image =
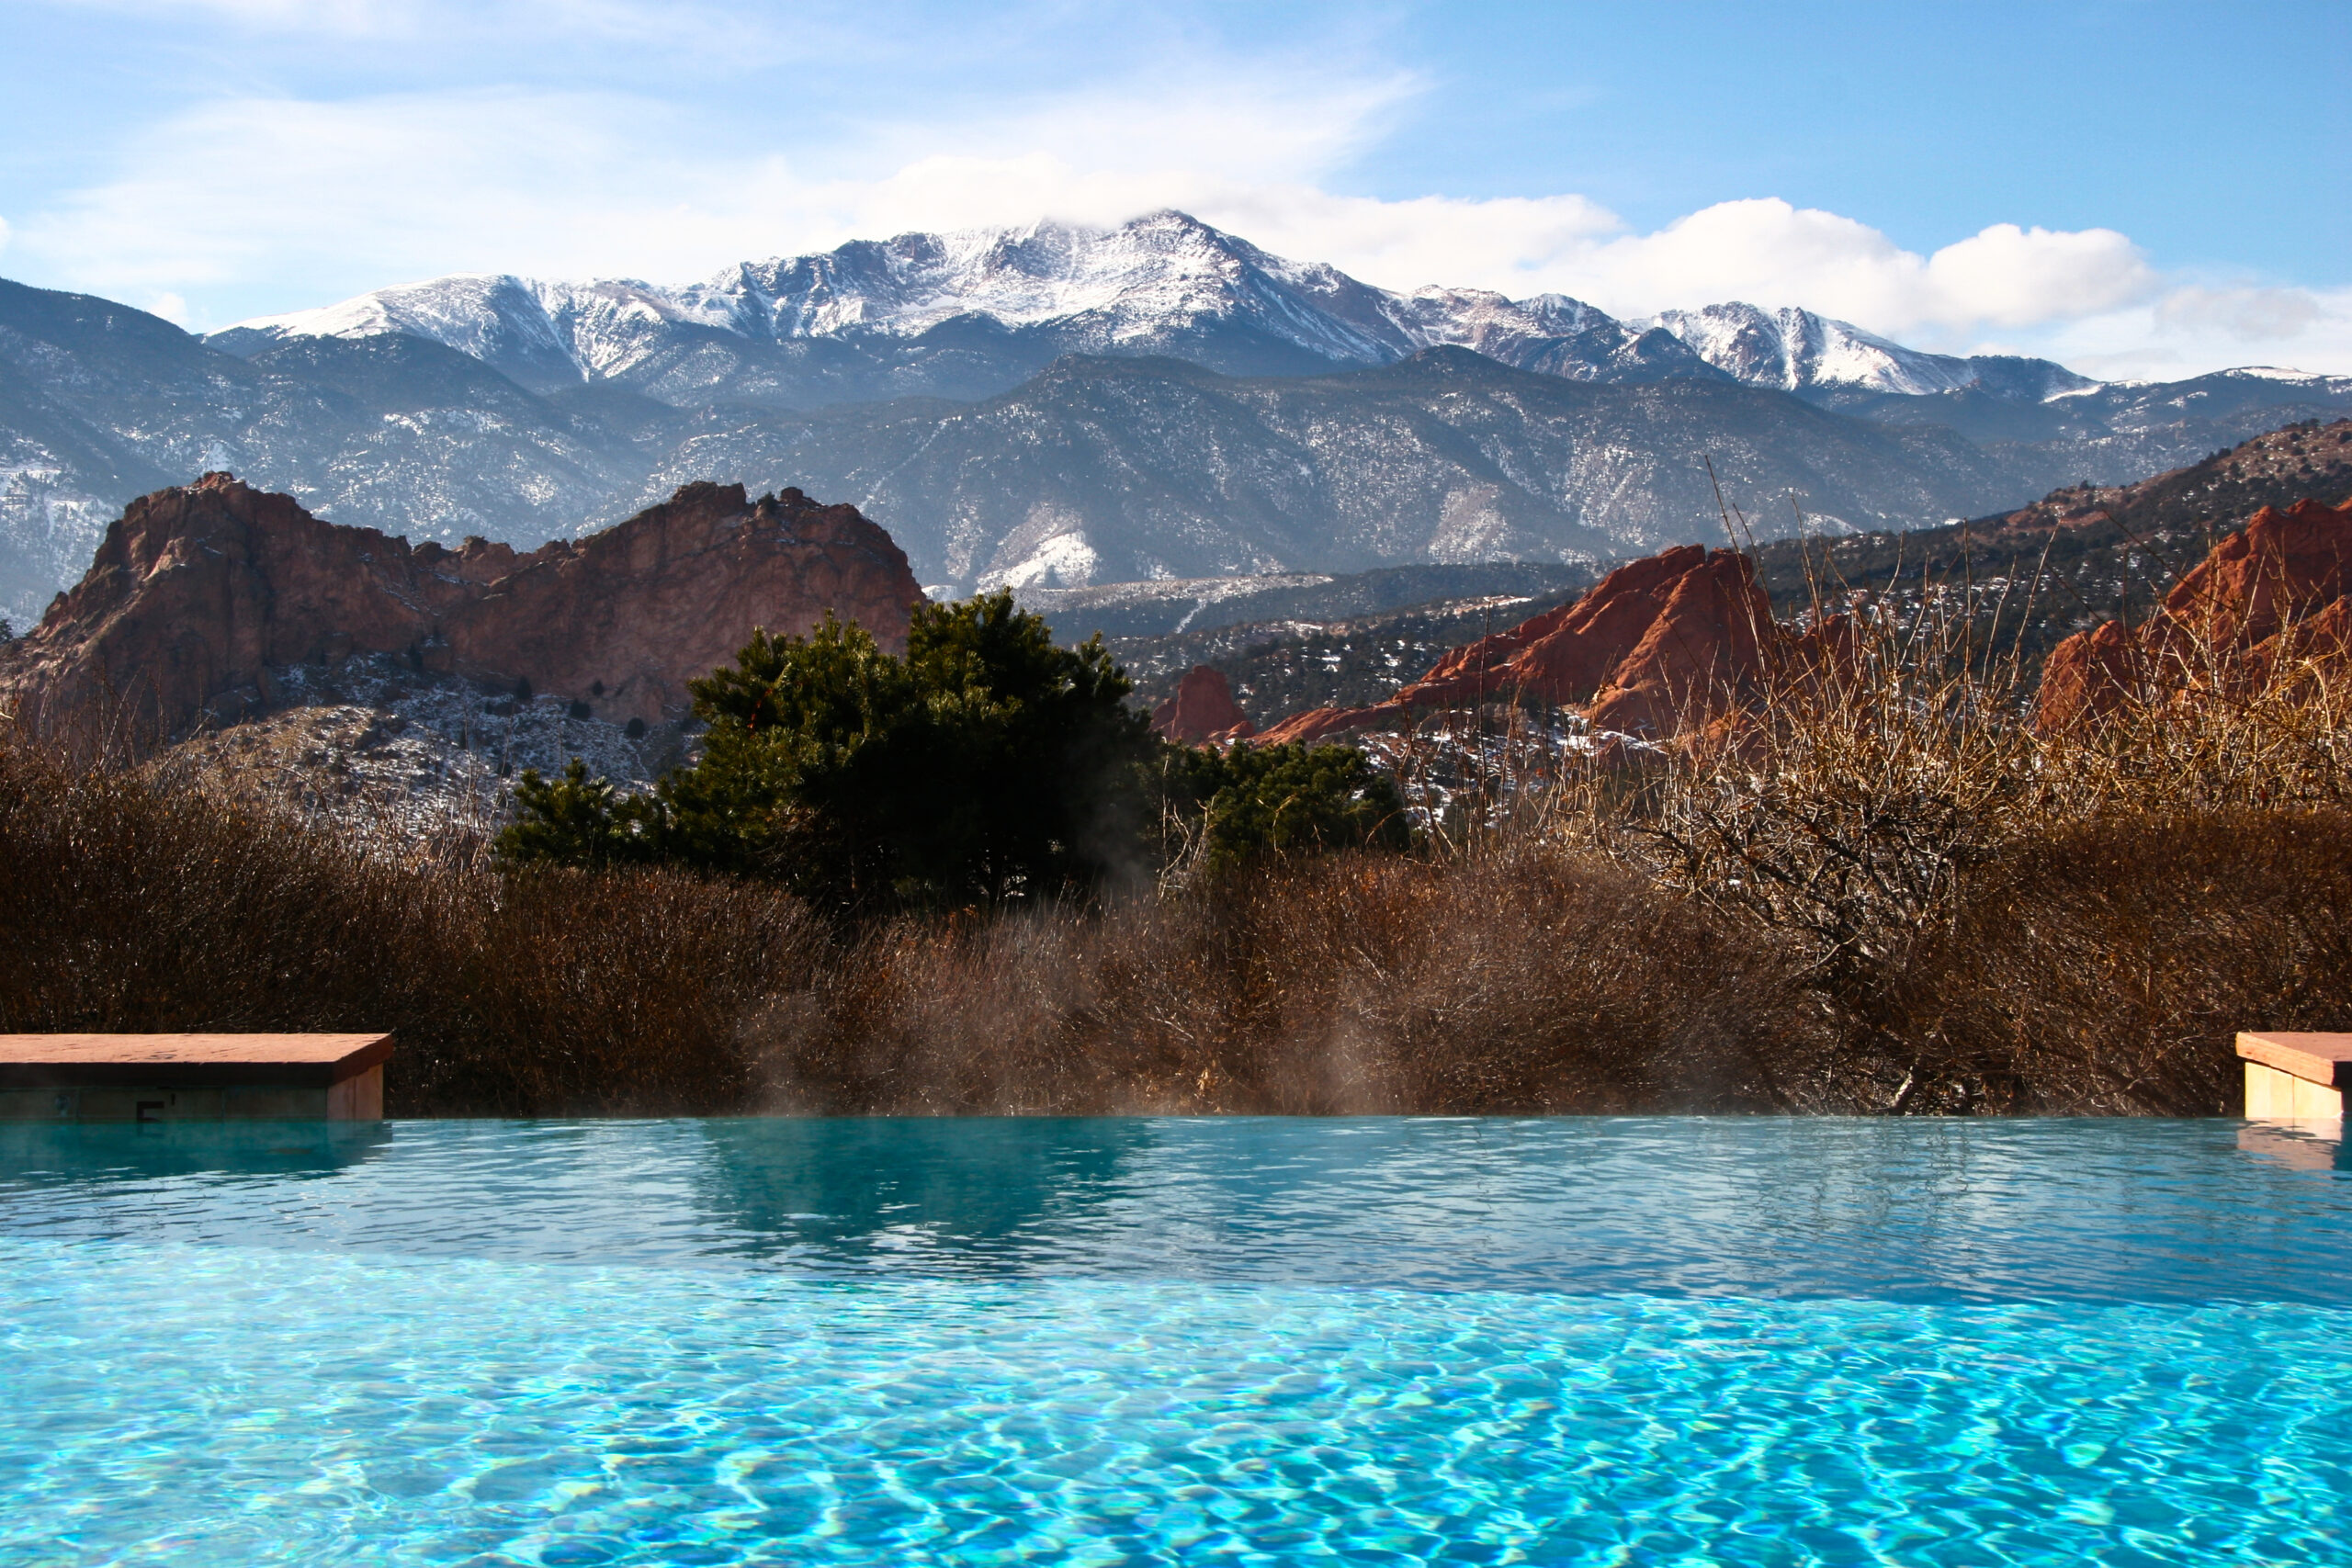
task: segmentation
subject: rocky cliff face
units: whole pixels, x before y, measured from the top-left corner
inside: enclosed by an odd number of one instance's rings
[[[1814,661],[1842,640],[1842,619],[1805,634],[1776,623],[1747,555],[1692,545],[1676,547],[1620,568],[1575,602],[1452,651],[1388,703],[1360,709],[1319,709],[1295,716],[1265,732],[1261,742],[1311,741],[1366,728],[1403,722],[1416,712],[1527,700],[1579,709],[1593,730],[1654,739],[1670,739],[1702,726]]]
[[[1691,544],[1622,567],[1572,604],[1448,655],[1430,674],[1400,690],[1397,701],[1417,707],[1460,706],[1520,694],[1555,705],[1589,707],[1594,725],[1642,734],[1673,734],[1679,712],[1695,703],[1711,707],[1751,685],[1767,662],[1765,648],[1775,629],[1770,604],[1744,556]]]
[[[2158,614],[2136,628],[2113,620],[2066,639],[2050,654],[2039,695],[2038,720],[2047,730],[2105,716],[2127,702],[2216,682],[2259,689],[2287,664],[2308,659],[2338,667],[2352,662],[2352,599],[2346,598],[2347,561],[2352,561],[2352,501],[2338,508],[2308,498],[2285,510],[2266,506],[2239,532],[2223,540],[2174,588]]]
[[[0,663],[0,697],[33,724],[51,729],[98,716],[147,739],[178,735],[205,718],[230,719],[272,705],[281,671],[367,654],[399,654],[419,671],[574,698],[613,722],[673,718],[688,706],[686,682],[729,660],[754,626],[803,633],[830,611],[900,647],[920,588],[890,536],[847,505],[820,506],[792,489],[752,503],[741,485],[694,484],[614,528],[526,553],[473,539],[455,550],[319,521],[292,501],[215,474],[136,500],[108,529],[88,573]]]
[[[1189,744],[1221,743],[1255,735],[1256,728],[1236,702],[1226,674],[1207,665],[1196,665],[1182,677],[1176,694],[1157,705],[1152,714],[1152,731],[1168,739]]]

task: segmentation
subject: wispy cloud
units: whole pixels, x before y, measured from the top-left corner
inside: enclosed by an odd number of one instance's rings
[[[2031,352],[2045,353],[2094,376],[2167,379],[2216,368],[2254,366],[2352,375],[2352,288],[2319,289],[2175,281],[2143,308],[2088,315],[2058,323],[2031,341]]]
[[[1149,83],[1098,85],[945,123],[870,118],[850,137],[797,138],[765,100],[693,107],[630,93],[499,89],[373,96],[341,101],[246,97],[209,102],[157,126],[129,145],[122,173],[20,220],[22,247],[51,272],[99,291],[173,288],[198,300],[268,278],[309,296],[458,269],[691,278],[740,260],[909,228],[1001,224],[1046,215],[1103,222],[1250,182],[1306,180],[1358,151],[1412,85],[1408,79],[1221,72],[1157,74]]]
[[[672,51],[705,51],[717,44],[730,47],[730,63],[790,52],[820,59],[840,51],[842,45],[875,37],[871,27],[848,24],[849,7],[809,4],[788,13],[775,7],[751,8],[719,0],[50,0],[62,8],[159,22],[190,22],[223,30],[243,42],[417,45],[446,62],[452,48],[502,41],[605,42]]]

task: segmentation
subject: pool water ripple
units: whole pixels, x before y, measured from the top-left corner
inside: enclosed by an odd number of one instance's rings
[[[23,1564],[1452,1563],[1799,1564],[2322,1563],[2352,1561],[2352,1186],[2326,1144],[2246,1141],[2233,1123],[1138,1122],[395,1124],[375,1138],[40,1129],[0,1146],[0,1563]]]

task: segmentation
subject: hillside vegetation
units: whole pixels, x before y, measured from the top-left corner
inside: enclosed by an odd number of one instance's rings
[[[709,737],[695,761],[635,795],[588,775],[526,781],[524,818],[494,845],[476,829],[357,831],[220,789],[194,750],[123,766],[8,733],[0,757],[0,1031],[397,1029],[403,1044],[387,1089],[394,1114],[1821,1111],[2214,1114],[2234,1110],[2236,1030],[2352,1028],[2352,513],[2308,502],[2240,525],[2235,508],[2342,478],[2352,426],[2297,427],[2129,491],[2075,492],[1967,530],[1763,556],[1838,622],[1716,628],[1781,650],[1638,746],[1570,735],[1489,686],[1388,739],[1404,796],[1350,747],[1191,750],[1153,739],[1102,647],[1065,648],[1006,595],[918,609],[901,656],[842,626],[753,643],[694,689]],[[2088,592],[2112,571],[2132,613],[2044,660],[2057,631],[2099,619]],[[1415,789],[1415,747],[1441,747],[1445,809]],[[1752,584],[1758,568],[1728,552],[1691,552],[1696,573]],[[2068,706],[2035,708],[2044,662],[2074,681]]]
[[[1680,749],[1633,768],[1529,760],[1482,783],[1494,809],[1401,848],[1173,857],[1154,886],[832,918],[774,881],[663,862],[591,868],[500,862],[462,838],[420,854],[220,804],[170,772],[74,771],[22,745],[0,752],[0,1029],[398,1029],[404,1043],[387,1087],[394,1114],[953,1113],[1769,1111],[2212,1114],[2233,1109],[2233,1031],[2352,1026],[2352,712],[2327,673],[2142,705],[2084,734],[2040,735],[2015,701],[2015,669],[1974,666],[1950,635],[1883,646],[1836,691],[1773,693],[1732,745]]]

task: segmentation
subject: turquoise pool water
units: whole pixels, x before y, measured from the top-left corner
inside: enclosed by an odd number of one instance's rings
[[[2216,1122],[1141,1121],[407,1122],[373,1130],[0,1127],[0,1564],[1290,1563],[1980,1564],[2352,1563],[2352,1162],[2333,1144]]]

